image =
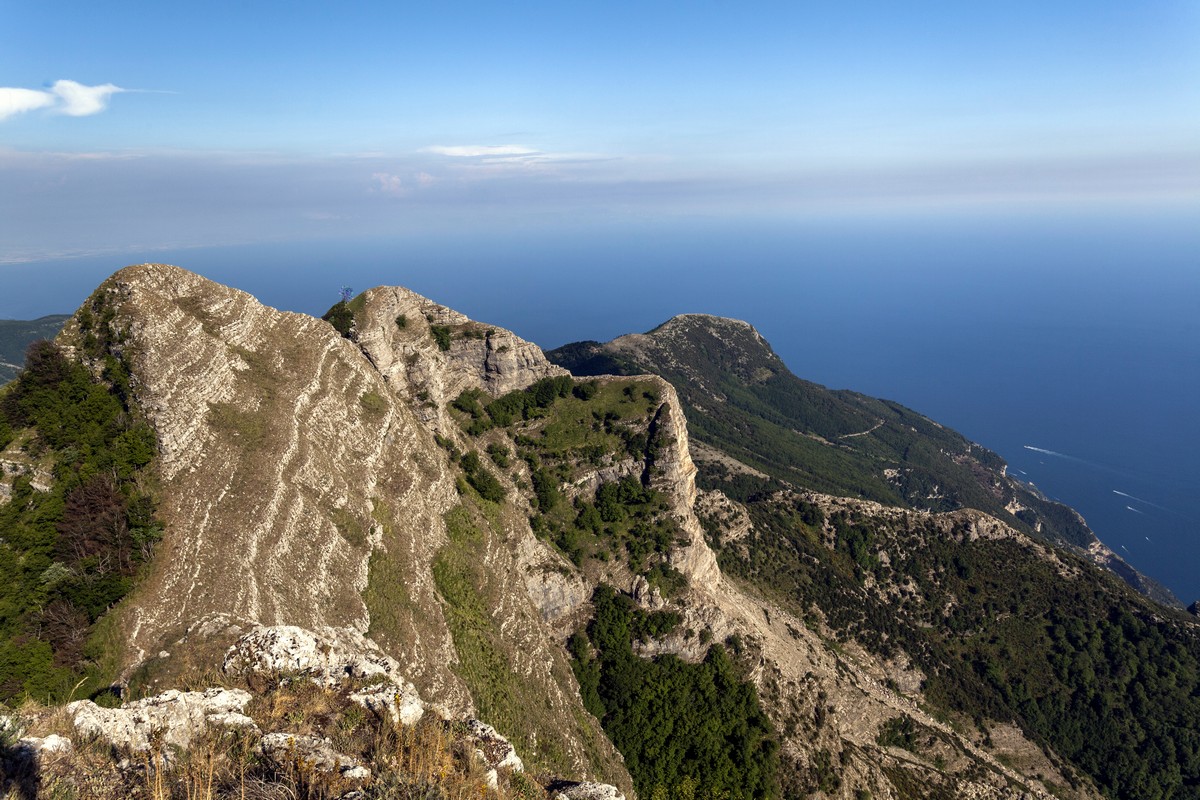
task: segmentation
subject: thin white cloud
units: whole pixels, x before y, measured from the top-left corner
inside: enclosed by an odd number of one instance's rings
[[[94,86],[87,86],[71,80],[57,80],[51,89],[61,100],[63,104],[55,109],[68,116],[86,116],[102,112],[106,109],[111,95],[125,91],[120,87],[110,83]]]
[[[88,86],[75,81],[63,79],[56,81],[49,90],[38,90],[10,87],[0,87],[0,121],[21,113],[46,107],[58,113],[70,116],[89,116],[105,111],[113,94],[129,91],[110,83],[94,86]]]
[[[382,171],[373,173],[371,177],[375,185],[373,191],[396,196],[408,196],[415,190],[427,189],[440,181],[442,179],[425,171],[419,171],[407,176]]]
[[[444,146],[436,145],[423,148],[422,152],[454,157],[464,157],[468,158],[526,156],[538,154],[538,150],[518,145],[476,145]]]
[[[48,92],[20,88],[0,87],[0,121],[14,115],[53,105],[56,101],[56,97],[52,93]]]
[[[385,172],[377,172],[372,174],[372,179],[376,184],[376,191],[386,194],[401,196],[407,194],[408,192],[404,179],[399,175]]]

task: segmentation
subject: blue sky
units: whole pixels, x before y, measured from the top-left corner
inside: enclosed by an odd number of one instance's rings
[[[132,252],[151,248],[520,225],[535,229],[658,217],[842,215],[1105,206],[1144,211],[1200,205],[1200,2],[570,3],[164,3],[0,2],[0,263],[77,253]]]

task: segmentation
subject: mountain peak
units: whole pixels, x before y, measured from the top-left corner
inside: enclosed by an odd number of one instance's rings
[[[757,332],[750,323],[739,319],[701,313],[683,313],[672,317],[649,332],[651,334],[662,331],[677,330],[685,330],[698,326],[715,330],[727,329],[731,330],[742,329]]]
[[[715,374],[732,374],[749,383],[762,383],[787,369],[763,336],[751,325],[744,321],[711,315],[694,313],[676,315],[647,333],[622,336],[603,346],[610,356],[654,365],[654,371],[680,371],[699,385],[710,383]]]

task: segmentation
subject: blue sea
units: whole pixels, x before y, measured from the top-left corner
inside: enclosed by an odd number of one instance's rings
[[[582,339],[605,340],[627,332],[648,330],[679,312],[706,312],[753,322],[797,376],[898,401],[1002,454],[1016,475],[1080,511],[1101,539],[1141,571],[1167,585],[1185,604],[1200,597],[1200,229],[1193,214],[1090,214],[1035,216],[883,217],[747,220],[697,219],[563,227],[372,239],[177,249],[1,266],[0,317],[23,318],[73,310],[104,277],[124,264],[150,260],[171,262],[248,291],[275,307],[319,314],[337,300],[339,288],[402,284],[483,321],[505,326],[547,348]]]

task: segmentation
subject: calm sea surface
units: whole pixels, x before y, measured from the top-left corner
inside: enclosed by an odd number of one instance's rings
[[[824,384],[897,400],[999,452],[1018,475],[1081,511],[1100,537],[1134,566],[1170,587],[1186,604],[1200,596],[1200,226],[1186,218],[1071,218],[939,221],[903,220],[725,222],[714,220],[577,229],[553,234],[526,232],[189,249],[0,266],[0,317],[23,318],[73,310],[106,275],[128,262],[165,260],[246,290],[275,307],[320,314],[336,300],[340,286],[404,285],[484,321],[504,326],[548,348],[579,339],[605,340],[623,333],[648,330],[678,312],[706,312],[752,321],[797,375]]]

